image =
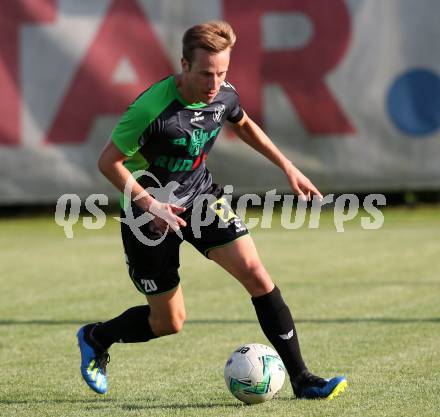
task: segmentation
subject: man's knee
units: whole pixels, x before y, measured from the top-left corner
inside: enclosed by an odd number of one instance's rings
[[[269,275],[260,260],[251,260],[246,262],[244,266],[244,274],[245,278],[243,283],[249,292],[254,296],[263,295],[269,292],[273,289],[274,285]]]
[[[169,319],[166,323],[165,329],[166,327],[167,334],[174,334],[179,332],[182,330],[184,322],[186,318],[184,313],[180,313],[169,318]]]
[[[255,280],[253,281],[259,280],[263,280],[267,274],[267,273],[261,261],[257,260],[248,260],[244,265],[246,275],[248,275],[250,279]]]
[[[179,311],[169,315],[156,315],[152,314],[150,317],[150,324],[152,328],[153,332],[156,336],[162,336],[174,334],[180,332],[183,327],[184,322],[186,318],[184,311]]]

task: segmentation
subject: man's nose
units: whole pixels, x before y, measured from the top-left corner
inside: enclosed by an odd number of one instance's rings
[[[208,86],[210,90],[215,91],[216,91],[219,89],[221,82],[220,77],[216,76],[211,77],[209,80]]]

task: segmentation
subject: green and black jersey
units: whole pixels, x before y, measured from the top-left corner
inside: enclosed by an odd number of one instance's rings
[[[229,83],[224,82],[213,102],[209,104],[202,103],[190,104],[183,99],[177,90],[174,76],[171,76],[153,85],[139,96],[129,107],[112,132],[112,140],[119,150],[129,158],[123,163],[132,173],[139,170],[148,171],[158,179],[162,188],[172,181],[176,181],[179,185],[173,193],[177,200],[171,203],[189,207],[197,196],[207,191],[212,182],[212,177],[205,164],[205,160],[226,120],[236,124],[243,116],[237,92]],[[145,188],[159,186],[148,176],[143,175],[138,181]]]

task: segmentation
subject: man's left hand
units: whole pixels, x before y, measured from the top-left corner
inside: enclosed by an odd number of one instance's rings
[[[286,172],[290,185],[295,194],[297,194],[299,199],[305,201],[310,201],[315,195],[321,201],[323,197],[319,191],[307,177],[298,169],[293,165],[286,171]]]

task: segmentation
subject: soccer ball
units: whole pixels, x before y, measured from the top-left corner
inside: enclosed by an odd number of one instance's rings
[[[266,345],[252,343],[241,346],[234,351],[226,363],[224,371],[224,375],[226,384],[231,393],[238,399],[248,404],[255,404],[264,402],[269,400],[280,390],[283,385],[285,377],[285,368],[283,363],[276,351]]]

